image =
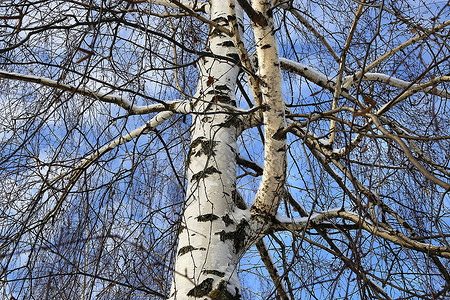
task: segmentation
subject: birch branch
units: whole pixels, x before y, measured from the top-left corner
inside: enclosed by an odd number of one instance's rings
[[[293,220],[277,216],[279,224],[272,227],[276,230],[302,231],[306,228],[312,228],[310,222],[316,225],[329,220],[338,218],[348,220],[359,225],[361,229],[365,230],[370,233],[401,246],[429,254],[430,253],[447,258],[450,258],[450,248],[423,243],[410,239],[400,232],[392,229],[390,230],[383,229],[367,221],[357,214],[339,208],[314,214],[310,217],[295,219]]]
[[[370,64],[354,75],[350,81],[346,83],[345,88],[349,88],[353,83],[361,78],[364,73],[371,70],[377,66],[397,53],[401,51],[411,45],[427,37],[436,32],[437,32],[450,25],[450,20],[448,20],[431,29],[412,38],[393,49],[392,49],[374,61]]]
[[[280,58],[280,66],[282,70],[296,74],[303,77],[312,82],[323,88],[327,89],[334,92],[336,86],[336,82],[333,78],[329,77],[307,65],[284,58]],[[340,95],[350,100],[356,104],[363,109],[366,107],[354,97],[348,93],[348,89],[343,87],[340,92]]]
[[[341,89],[343,74],[345,66],[346,58],[348,50],[349,50],[351,41],[356,30],[356,27],[361,16],[364,5],[365,0],[362,0],[362,2],[359,6],[351,28],[347,38],[339,60],[339,69],[336,81],[335,87],[332,104],[332,109],[336,109],[338,105],[338,101],[341,94]],[[330,134],[329,143],[332,145],[334,141],[336,133],[336,121],[332,119],[330,122]]]
[[[183,4],[183,3],[176,0],[170,0],[170,2],[174,4],[179,8],[184,10],[190,15],[216,28],[227,35],[230,36],[232,35],[231,31],[224,27],[209,19],[205,17],[204,17],[195,11]]]
[[[190,112],[190,101],[180,100],[168,101],[152,105],[142,106],[135,105],[123,97],[113,94],[96,92],[86,87],[78,87],[62,83],[48,78],[22,74],[18,73],[8,72],[0,70],[0,78],[2,78],[27,82],[36,83],[44,86],[53,87],[58,89],[76,94],[87,96],[103,102],[115,104],[126,110],[130,114],[138,115],[164,111],[171,111],[186,114]]]
[[[320,226],[316,226],[311,223],[308,224],[314,225],[313,227],[326,241],[330,246],[334,254],[348,264],[353,272],[357,275],[362,277],[372,288],[380,293],[384,296],[384,299],[390,299],[385,292],[385,291],[372,281],[365,276],[361,269],[354,268],[350,261],[335,244],[324,229]],[[308,214],[304,208],[295,200],[287,189],[285,189],[283,195],[284,199],[297,210],[300,215],[306,219],[308,219]],[[239,156],[237,160],[240,164],[253,169],[257,173],[262,173],[262,167],[256,163]],[[267,263],[261,253],[265,248],[258,248],[264,245],[257,245],[263,240],[260,240],[256,245],[269,272],[273,280],[279,277],[271,272],[277,272],[277,269],[272,265],[270,265],[270,260],[266,257]],[[333,176],[338,182],[340,186],[343,186],[347,193],[355,197],[348,188],[339,176]],[[329,224],[331,228],[340,227],[333,224]],[[349,229],[351,227],[346,225],[345,229]],[[328,164],[324,165],[331,170]],[[353,228],[358,228],[360,227],[353,226]],[[274,268],[272,271],[268,268]],[[437,258],[431,257],[435,260]],[[437,263],[441,263],[438,260]]]
[[[450,81],[450,76],[447,75],[438,77],[426,82],[418,84],[413,84],[410,82],[399,79],[395,77],[380,73],[365,73],[361,81],[376,81],[388,84],[388,85],[399,88],[408,88],[408,94],[402,97],[402,101],[406,97],[417,92],[423,92],[446,98],[450,98],[450,93],[444,89],[433,86],[439,83]],[[301,76],[323,88],[333,91],[335,89],[336,81],[332,78],[316,70],[309,66],[284,58],[280,58],[280,67],[284,70]],[[354,82],[354,75],[344,77],[343,82],[344,86],[342,90],[341,95],[351,100],[355,100],[355,98],[349,94],[346,86],[348,86],[348,82]],[[365,105],[360,107],[365,108]],[[362,105],[359,101],[358,103]]]
[[[271,278],[275,286],[277,292],[280,299],[285,300],[289,300],[287,290],[277,269],[271,255],[268,251],[267,245],[263,239],[261,239],[256,243],[256,247],[265,266],[268,271]]]
[[[386,204],[370,190],[362,185],[342,164],[332,156],[324,154],[332,152],[319,143],[316,139],[309,135],[306,135],[305,140],[306,144],[313,154],[323,166],[326,171],[335,179],[338,184],[353,201],[358,207],[361,207],[361,200],[358,195],[353,193],[346,185],[342,177],[333,170],[329,163],[329,159],[349,180],[349,181],[354,183],[356,187],[362,191],[366,196],[368,200],[369,211],[370,215],[377,225],[388,231],[393,231],[392,227],[388,223],[379,222],[377,217],[374,213],[374,205],[380,207],[383,213],[387,213],[394,217],[397,221],[411,236],[414,239],[417,235],[413,228],[396,212]],[[429,253],[428,254],[443,275],[448,280],[450,280],[450,276],[447,270],[437,256]],[[299,136],[305,136],[297,134],[304,131],[297,129],[300,132],[292,131]]]
[[[195,1],[180,1],[183,5],[197,12],[199,12],[208,13],[209,11],[210,6],[208,2],[197,1],[193,0]],[[161,5],[166,7],[179,8],[179,6],[169,0],[126,0],[124,1],[134,5],[146,2],[152,4]],[[92,4],[80,2],[81,1],[72,1],[72,2],[81,6],[84,7],[92,9],[93,7],[97,9],[102,9],[99,7],[93,6]]]
[[[236,0],[242,8],[246,13],[252,22],[262,27],[264,27],[268,25],[267,21],[263,14],[260,12],[255,11],[251,5],[247,0]]]
[[[308,22],[306,18],[305,18],[294,8],[285,3],[282,4],[278,6],[288,11],[304,26],[313,33],[313,34],[327,49],[330,53],[334,59],[335,61],[339,63],[340,59],[340,58],[328,42],[324,36],[319,33],[313,25]]]
[[[444,98],[450,98],[450,94],[447,90],[433,86],[427,86],[427,83],[416,84],[403,80],[399,79],[395,77],[380,73],[365,73],[361,79],[361,81],[375,81],[387,84],[394,87],[401,89],[411,88],[419,92],[423,92],[435,95]],[[448,81],[450,76],[441,76],[429,81],[430,85],[436,84],[440,82]],[[353,75],[347,76],[343,79],[344,84],[352,79]]]
[[[391,108],[391,107],[417,92],[426,90],[427,89],[434,89],[434,85],[440,82],[449,81],[450,81],[450,76],[441,76],[433,79],[429,81],[419,84],[415,84],[411,85],[411,88],[407,90],[384,105],[377,113],[377,115],[381,115]]]
[[[256,69],[246,48],[242,40],[238,24],[238,17],[236,11],[236,4],[234,1],[230,1],[230,5],[229,8],[231,17],[232,15],[235,18],[230,18],[230,26],[232,34],[233,41],[237,50],[247,78],[249,83],[250,89],[254,100],[255,106],[259,107],[262,103],[262,94],[261,90],[259,86],[259,80],[256,74]],[[242,19],[242,16],[239,18]]]
[[[390,134],[380,123],[377,117],[373,114],[368,114],[373,122],[380,131],[387,137],[391,139],[397,143],[401,148],[409,161],[416,167],[418,171],[424,175],[427,179],[431,181],[445,189],[446,191],[450,191],[450,184],[443,181],[431,174],[426,168],[421,165],[413,155],[406,144],[405,144],[401,138],[393,134]]]
[[[143,134],[147,133],[152,130],[156,129],[156,127],[171,117],[174,113],[169,111],[165,111],[158,114],[144,125],[132,131],[125,135],[118,138],[97,150],[93,153],[85,158],[76,166],[72,172],[65,172],[50,180],[47,184],[50,186],[60,179],[70,175],[68,184],[65,187],[62,195],[58,199],[54,207],[46,215],[39,224],[45,224],[48,220],[54,216],[62,205],[67,196],[75,185],[77,181],[84,171],[88,168],[103,155],[119,146],[124,144]]]
[[[352,192],[345,182],[343,178],[331,167],[330,162],[351,182],[352,182],[357,190],[359,190],[367,197],[369,206],[369,211],[374,222],[376,221],[378,225],[386,229],[391,229],[390,224],[379,222],[377,217],[374,214],[372,210],[376,206],[380,207],[383,213],[387,213],[394,217],[397,221],[400,224],[408,231],[411,236],[416,236],[416,234],[410,225],[397,213],[384,203],[370,190],[360,183],[358,179],[354,177],[350,171],[333,155],[334,151],[318,141],[317,138],[310,133],[301,128],[293,128],[291,132],[296,135],[303,138],[307,146],[318,161],[322,164],[324,168],[342,189],[352,201],[356,207],[363,208],[364,206],[359,195]]]
[[[438,83],[450,81],[450,76],[441,76],[420,84],[416,84],[383,74],[379,73],[366,73],[361,80],[370,80],[382,82],[398,88],[409,88],[409,89],[386,104],[376,112],[377,116],[384,113],[394,105],[405,99],[415,93],[420,92],[428,93],[450,99],[450,95],[445,89],[434,87]],[[323,88],[333,91],[336,83],[335,80],[316,70],[309,66],[284,58],[280,58],[280,65],[283,70],[294,73],[305,78]],[[341,95],[357,104],[363,111],[366,107],[362,103],[348,93],[348,90],[344,87],[341,92]],[[362,135],[358,134],[348,147],[350,150],[357,146],[362,139]],[[352,81],[353,76],[347,76],[343,81],[345,86],[347,86],[346,82]],[[373,121],[369,120],[369,123],[366,124],[364,128],[368,128]],[[339,153],[345,153],[345,149],[342,149]]]

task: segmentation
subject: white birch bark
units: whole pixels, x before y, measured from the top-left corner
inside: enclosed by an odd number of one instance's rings
[[[237,272],[238,257],[244,244],[243,231],[246,226],[246,215],[235,205],[236,189],[236,168],[238,119],[227,113],[223,106],[216,104],[235,104],[235,86],[239,68],[228,61],[208,57],[203,59],[198,63],[200,78],[192,115],[191,144],[187,164],[188,183],[186,201],[180,227],[178,247],[170,299],[240,299],[240,288]],[[207,46],[215,55],[231,57],[236,57],[237,53],[231,38],[215,28],[210,33]],[[229,2],[221,0],[213,0],[211,4],[211,20],[228,29]]]
[[[259,69],[258,72],[261,90],[263,95],[263,105],[264,109],[263,116],[265,144],[264,145],[264,168],[261,182],[252,207],[253,214],[265,217],[271,217],[275,216],[280,200],[285,179],[286,165],[286,136],[275,137],[277,132],[284,129],[286,125],[285,120],[285,109],[284,100],[282,94],[282,82],[278,49],[278,45],[276,40],[271,8],[272,8],[272,1],[266,0],[257,0],[252,3],[254,9],[260,16],[264,16],[266,20],[265,25],[254,24],[253,28],[256,44],[256,49]]]

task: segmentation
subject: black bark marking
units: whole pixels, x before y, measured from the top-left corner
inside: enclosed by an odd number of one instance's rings
[[[228,19],[224,17],[219,17],[212,20],[212,21],[216,23],[221,25],[225,25],[228,24]],[[222,23],[222,24],[219,23],[223,22]]]
[[[214,279],[210,278],[208,278],[203,281],[203,282],[196,286],[187,293],[188,296],[199,297],[207,296],[212,290],[212,285],[214,281]]]
[[[268,87],[268,85],[265,80],[264,80],[260,78],[260,85],[263,87]]]
[[[220,30],[216,28],[214,28],[211,32],[210,37],[226,37],[226,34],[224,33]]]
[[[230,218],[228,214],[227,214],[223,216],[222,215],[222,219],[226,226],[228,227],[230,225],[234,224],[234,221]]]
[[[238,54],[236,53],[229,53],[225,55],[227,56],[238,62],[239,60],[240,62],[240,58]]]
[[[200,8],[196,8],[196,10],[194,11],[199,11],[205,13],[207,13],[206,9],[206,5],[201,6]]]
[[[187,246],[180,248],[178,252],[178,256],[181,256],[185,254],[193,251],[196,250],[206,251],[206,248],[200,247],[202,248],[196,248],[191,245],[190,245],[188,246]]]
[[[197,217],[196,217],[199,222],[206,222],[211,221],[211,222],[220,218],[216,215],[212,214],[203,214],[205,215],[201,215]]]
[[[224,279],[219,283],[218,288],[210,292],[209,297],[213,300],[238,300],[241,298],[239,293],[239,289],[235,288],[235,295],[231,294],[228,290],[227,287],[227,283]]]
[[[237,118],[233,116],[228,116],[222,124],[221,122],[221,126],[223,127],[230,128],[231,126],[235,126],[239,125],[240,120]]]
[[[180,235],[185,228],[184,226],[179,226],[177,230],[177,235]]]
[[[226,85],[216,85],[215,88],[216,90],[225,91],[223,90],[230,91],[230,88]]]
[[[220,240],[224,242],[227,240],[232,240],[235,251],[237,254],[243,248],[245,244],[246,232],[246,228],[248,227],[248,223],[246,220],[242,220],[236,227],[236,231],[227,232],[223,230],[220,232],[215,233],[220,236]]]
[[[223,174],[213,166],[211,166],[193,175],[192,178],[193,181],[198,181],[201,179],[207,178],[209,175],[214,174]]]
[[[286,132],[284,132],[284,128],[280,128],[272,137],[273,139],[278,140],[282,140],[286,139]]]
[[[210,275],[209,274],[215,275],[222,278],[223,276],[224,278],[225,274],[226,273],[215,270],[204,270],[203,273],[204,274]]]
[[[236,20],[236,16],[234,15],[228,15],[228,17],[227,17],[229,21],[233,21]],[[230,8],[234,9],[235,5],[233,4],[229,6],[231,7]]]
[[[273,47],[269,44],[265,44],[267,45],[264,45],[260,48],[264,50],[265,49],[267,49]]]
[[[245,210],[247,208],[244,200],[240,194],[235,190],[233,190],[232,195],[232,199],[233,201],[239,209],[241,209]]]
[[[222,95],[218,94],[213,98],[214,100],[214,102],[219,103],[227,104],[231,104],[233,102],[229,96],[225,94],[226,95]]]
[[[213,89],[210,89],[209,91],[204,94],[207,95],[214,95],[218,93]]]
[[[208,140],[203,137],[199,137],[192,142],[190,148],[188,155],[188,157],[192,156],[196,156],[197,157],[202,155],[203,154],[209,156],[207,157],[214,156],[215,156],[214,148],[218,143],[218,142],[210,140]],[[195,148],[200,145],[201,146],[199,150],[197,151],[196,152]]]
[[[212,122],[213,118],[211,117],[204,117],[200,120],[204,123],[207,123]]]

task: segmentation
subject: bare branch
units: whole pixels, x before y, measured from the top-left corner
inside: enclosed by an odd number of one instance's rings
[[[77,87],[69,85],[53,80],[47,78],[4,71],[0,70],[0,78],[3,78],[28,82],[37,83],[44,86],[53,87],[76,94],[84,95],[103,102],[116,104],[126,110],[131,114],[146,114],[170,110],[179,113],[185,114],[190,112],[190,102],[183,100],[165,101],[167,102],[159,101],[162,103],[145,106],[139,106],[135,105],[126,99],[120,96],[107,93],[101,93],[95,92],[86,87]]]
[[[55,182],[69,175],[69,182],[64,188],[64,190],[54,206],[38,224],[45,224],[56,215],[68,195],[82,174],[95,162],[103,155],[119,146],[124,144],[134,139],[143,134],[145,134],[152,130],[171,117],[175,113],[168,111],[159,113],[144,125],[132,131],[127,134],[116,139],[107,145],[104,146],[85,158],[75,167],[73,171],[63,173],[52,179],[47,183],[50,187]]]
[[[359,215],[355,213],[347,211],[341,208],[330,210],[314,214],[310,217],[292,220],[286,218],[278,217],[277,219],[280,223],[273,228],[277,230],[302,231],[306,228],[311,228],[309,222],[317,224],[327,221],[329,221],[334,218],[349,220],[360,226],[360,228],[365,230],[370,233],[404,247],[426,253],[431,253],[441,257],[450,258],[450,248],[446,247],[436,246],[430,244],[418,242],[405,236],[405,235],[395,230],[390,230],[382,229],[369,222]]]

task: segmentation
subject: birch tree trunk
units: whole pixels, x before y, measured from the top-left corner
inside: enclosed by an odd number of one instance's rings
[[[236,140],[239,123],[238,119],[229,114],[221,104],[236,106],[235,89],[239,67],[227,60],[208,57],[200,60],[198,67],[200,75],[192,116],[191,141],[187,164],[188,184],[186,202],[182,218],[171,295],[171,299],[236,299],[240,298],[240,287],[237,275],[238,252],[243,246],[242,227],[245,222],[243,212],[236,205],[236,157],[238,153]],[[214,27],[210,32],[207,46],[215,56],[236,58],[237,54],[231,37]],[[229,6],[227,1],[213,0],[211,4],[211,20],[228,29]]]
[[[274,25],[269,11],[271,7],[271,1],[253,1],[254,8],[263,22],[253,23],[255,36],[259,69],[258,73],[260,85],[253,87],[262,91],[265,144],[265,166],[262,180],[250,215],[237,205],[236,176],[236,158],[238,151],[236,142],[237,132],[240,125],[238,119],[226,113],[220,104],[235,105],[235,84],[239,68],[228,61],[209,58],[203,59],[199,65],[200,77],[194,110],[191,137],[191,146],[188,158],[188,191],[179,238],[174,277],[171,293],[171,299],[201,298],[208,299],[240,299],[240,287],[237,275],[237,264],[241,255],[261,238],[275,216],[279,204],[285,178],[286,160],[286,138],[273,137],[285,127],[284,114],[284,101],[282,97],[281,74],[279,64],[278,49],[274,34]],[[216,28],[210,32],[208,47],[216,55],[240,59],[232,38]],[[211,1],[211,20],[227,29],[230,28],[229,20],[235,19],[228,13],[240,10],[233,1]]]

